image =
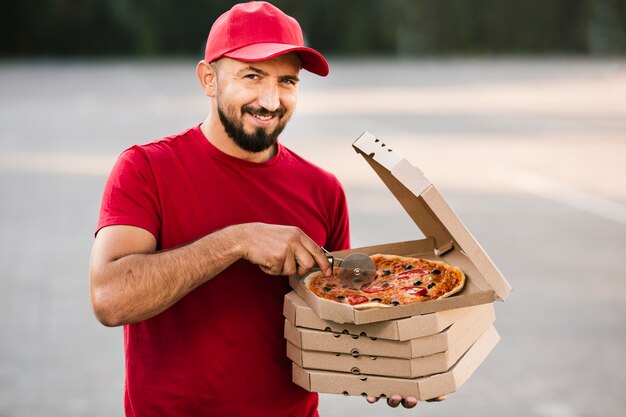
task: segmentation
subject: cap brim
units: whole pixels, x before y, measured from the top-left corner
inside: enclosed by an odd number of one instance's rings
[[[240,48],[225,54],[223,56],[242,61],[249,62],[256,62],[271,59],[287,53],[294,52],[298,54],[302,63],[302,68],[315,74],[322,76],[328,75],[329,71],[329,65],[323,56],[314,49],[300,46],[275,43],[259,43]]]

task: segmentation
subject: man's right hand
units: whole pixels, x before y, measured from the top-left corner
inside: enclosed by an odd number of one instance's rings
[[[317,264],[326,275],[332,274],[330,264],[321,248],[297,227],[250,223],[224,228],[186,245],[169,250],[156,252],[157,241],[151,233],[141,228],[120,225],[105,227],[99,231],[94,242],[90,266],[90,293],[95,314],[102,323],[108,326],[116,326],[140,321],[152,317],[168,308],[194,289],[211,279],[237,260],[244,259],[258,265],[264,272],[274,275],[304,274]]]
[[[331,266],[323,250],[309,237],[303,231],[296,227],[258,223],[251,223],[235,226],[242,229],[244,237],[242,244],[243,258],[259,266],[265,273],[273,275],[304,275],[312,268],[317,265],[324,274],[329,277],[332,273]]]

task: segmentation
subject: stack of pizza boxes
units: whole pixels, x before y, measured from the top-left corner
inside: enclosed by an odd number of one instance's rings
[[[332,253],[340,259],[354,252],[370,254],[378,253],[440,260],[458,267],[465,273],[466,281],[462,291],[447,298],[390,308],[356,310],[352,306],[320,298],[307,290],[297,276],[290,277],[290,284],[294,290],[285,297],[284,311],[287,355],[293,363],[293,381],[307,390],[325,393],[385,397],[395,394],[426,400],[456,391],[487,357],[500,339],[495,327],[494,301],[503,301],[511,291],[509,284],[436,189],[419,170],[379,140],[366,132],[352,146],[362,155],[399,201],[424,234],[425,239],[360,248]]]

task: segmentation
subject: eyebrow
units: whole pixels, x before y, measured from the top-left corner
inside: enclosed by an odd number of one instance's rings
[[[236,72],[236,75],[241,75],[246,72],[251,71],[264,76],[268,76],[269,74],[266,72],[258,68],[252,66],[248,66],[241,69]]]
[[[251,66],[248,66],[241,69],[236,72],[236,75],[239,76],[246,72],[251,71],[260,75],[267,76],[270,74],[264,71],[259,68]],[[282,75],[284,76],[280,76],[280,78],[287,79],[297,82],[299,81],[299,77],[298,77],[294,75]]]

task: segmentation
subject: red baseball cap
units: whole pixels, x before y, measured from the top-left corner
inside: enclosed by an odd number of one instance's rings
[[[210,63],[222,57],[226,57],[247,62],[254,62],[267,60],[287,53],[294,52],[298,54],[302,63],[302,68],[321,76],[326,76],[329,72],[329,67],[327,62],[321,54],[312,48],[305,47],[302,31],[297,21],[269,3],[260,0],[236,5],[217,19],[213,25],[208,36],[205,53],[205,60]]]

